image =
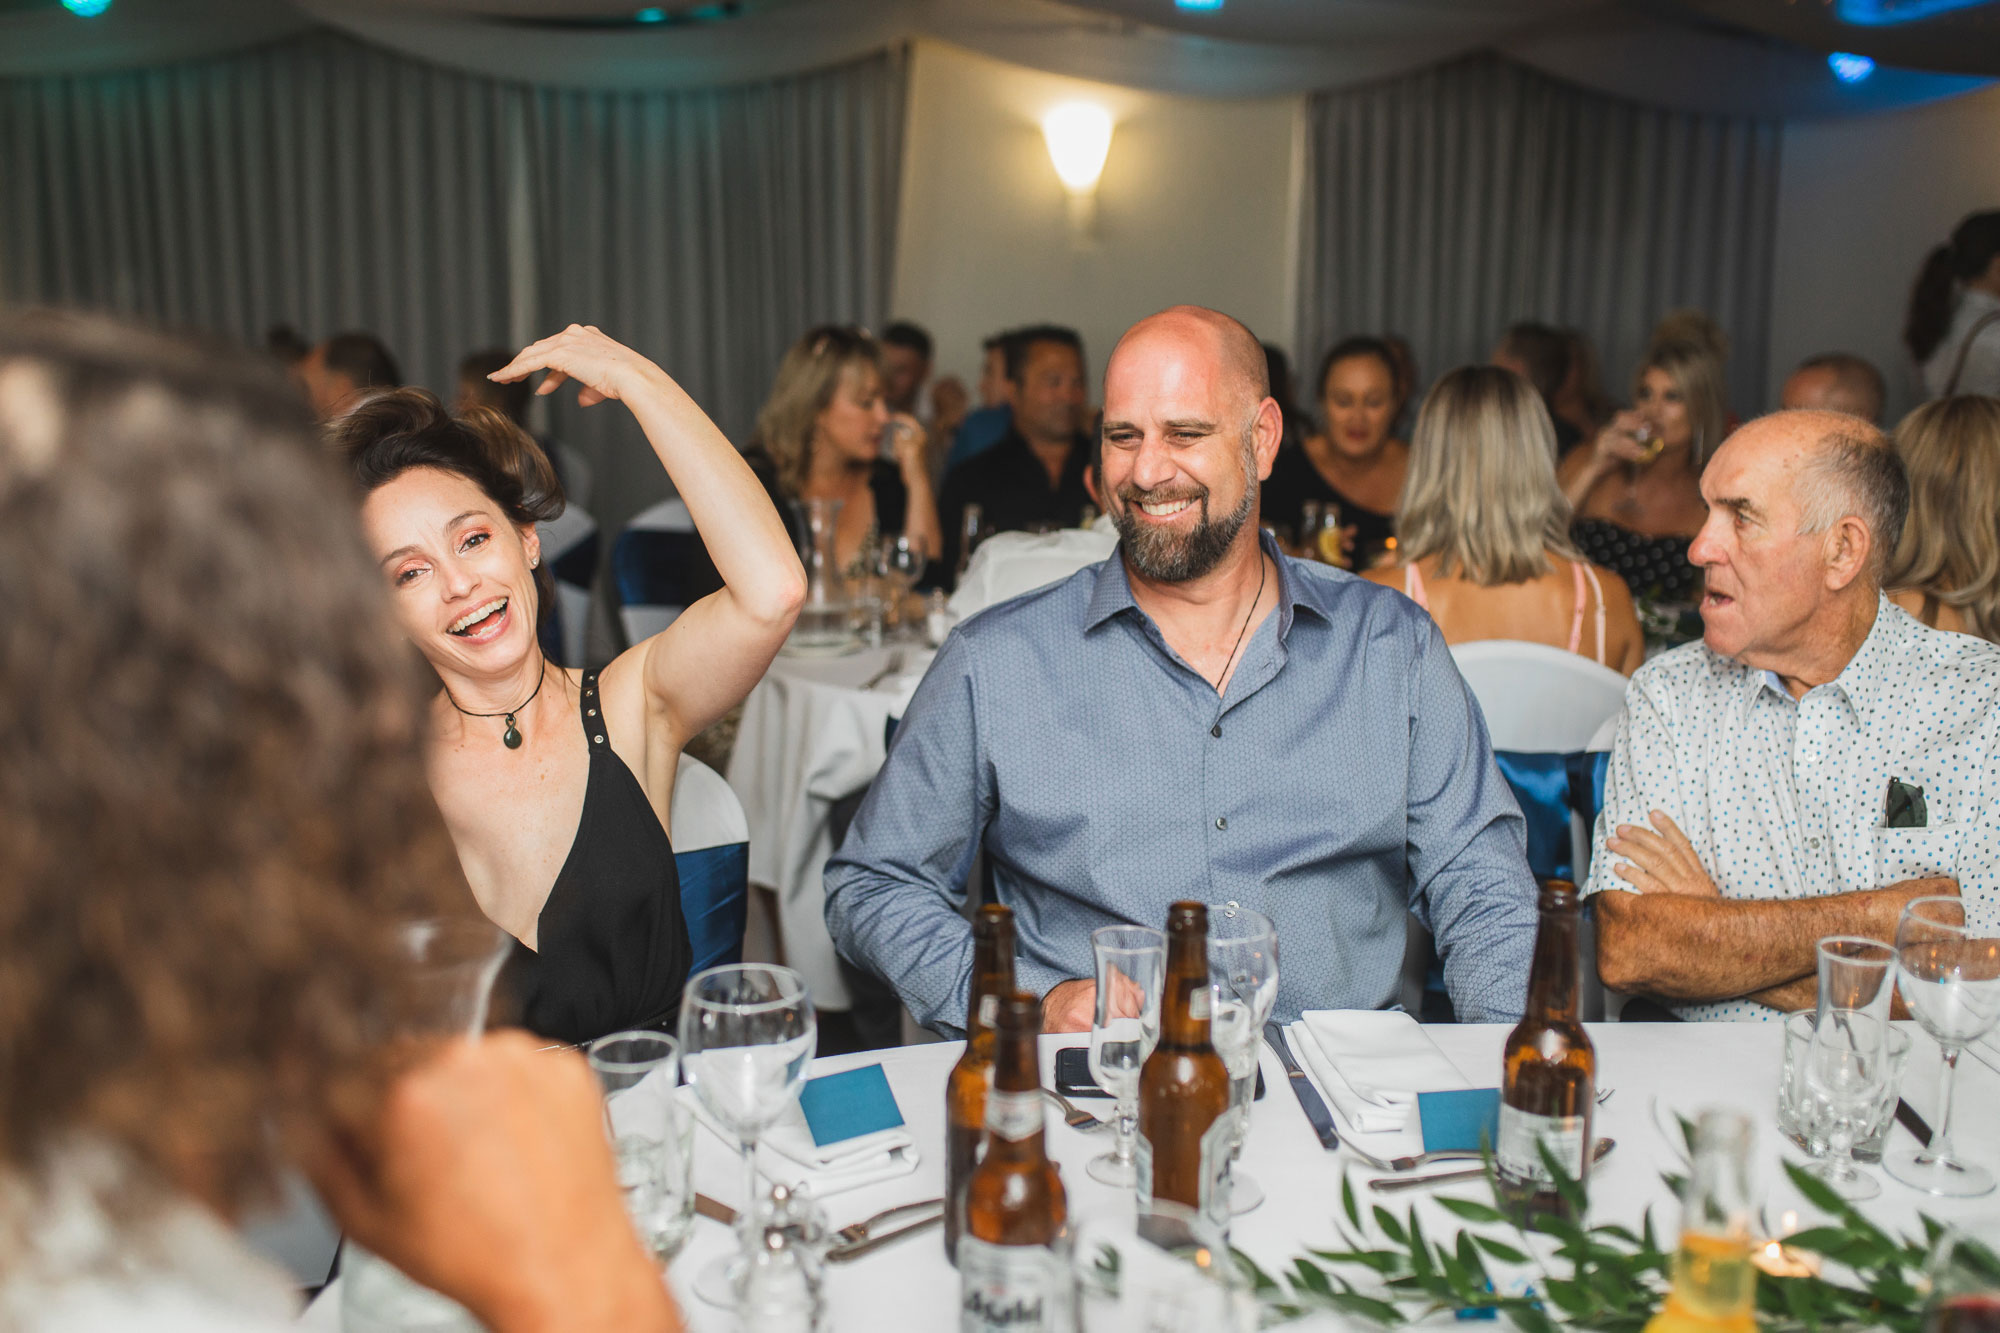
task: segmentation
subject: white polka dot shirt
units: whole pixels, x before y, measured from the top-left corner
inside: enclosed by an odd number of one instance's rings
[[[1869,635],[1839,677],[1794,701],[1773,672],[1753,670],[1696,642],[1659,656],[1634,675],[1612,753],[1586,892],[1633,889],[1612,870],[1623,859],[1605,852],[1607,832],[1622,824],[1649,826],[1649,811],[1661,809],[1684,830],[1723,896],[1731,898],[1795,898],[1860,891],[1929,875],[1955,875],[1965,896],[2000,897],[2000,724],[2000,647],[1975,637],[1929,629],[1883,597]],[[1927,828],[1885,828],[1887,793],[1892,778],[1922,787],[1928,812]],[[1771,1021],[1780,1015],[1753,1000],[1674,1005],[1685,1020]]]

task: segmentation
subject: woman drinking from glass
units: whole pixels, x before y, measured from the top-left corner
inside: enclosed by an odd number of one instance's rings
[[[1537,390],[1522,377],[1496,365],[1453,370],[1430,391],[1418,414],[1396,528],[1398,565],[1378,567],[1365,577],[1403,590],[1429,611],[1450,644],[1486,639],[1526,640],[1561,647],[1629,674],[1641,664],[1644,646],[1628,590],[1616,573],[1586,563],[1569,538],[1569,505],[1555,479],[1555,430]]]
[[[454,418],[425,390],[400,390],[371,400],[334,427],[333,436],[363,490],[362,527],[389,588],[404,635],[423,653],[442,685],[430,707],[429,775],[473,895],[487,915],[520,942],[507,977],[524,1027],[557,1040],[579,1043],[622,1028],[672,1028],[691,956],[667,824],[679,754],[686,742],[746,696],[782,645],[803,599],[804,575],[794,547],[753,472],[688,395],[659,367],[592,328],[573,326],[524,350],[493,377],[505,382],[548,370],[539,394],[574,379],[582,405],[620,399],[635,416],[707,544],[724,586],[600,670],[554,667],[539,651],[535,626],[550,593],[535,525],[561,512],[561,492],[541,450],[504,416],[479,408]]]

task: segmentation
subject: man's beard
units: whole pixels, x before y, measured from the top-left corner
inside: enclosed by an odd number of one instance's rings
[[[1257,492],[1253,436],[1247,435],[1243,453],[1244,485],[1242,500],[1232,512],[1215,519],[1208,511],[1210,491],[1205,487],[1163,487],[1149,492],[1127,485],[1116,492],[1121,506],[1111,515],[1120,536],[1124,556],[1141,576],[1159,583],[1179,583],[1197,579],[1212,571],[1220,562],[1250,518]],[[1185,534],[1142,521],[1133,511],[1138,503],[1165,503],[1183,499],[1193,500],[1201,509],[1196,525]]]

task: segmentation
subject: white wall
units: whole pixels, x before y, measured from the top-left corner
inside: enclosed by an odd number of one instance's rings
[[[1796,362],[1820,351],[1847,350],[1870,358],[1889,380],[1891,423],[1918,400],[1913,371],[1900,339],[1904,308],[1918,268],[1931,247],[1943,242],[1965,213],[2000,206],[2000,85],[1954,99],[1874,116],[1791,122],[1783,138],[1771,343],[1769,407],[1776,404],[1779,386]]]
[[[1240,318],[1264,339],[1288,346],[1293,328],[1292,173],[1299,98],[1228,102],[1178,98],[1053,76],[996,61],[941,42],[917,45],[912,72],[893,311],[930,329],[937,342],[938,371],[976,382],[982,338],[1006,327],[1042,320],[1073,325],[1084,338],[1095,401],[1106,356],[1119,333],[1138,318],[1178,301],[1210,305]],[[1086,248],[1073,247],[1063,189],[1055,175],[1038,125],[1044,110],[1065,100],[1096,100],[1118,119],[1098,194],[1096,240]]]

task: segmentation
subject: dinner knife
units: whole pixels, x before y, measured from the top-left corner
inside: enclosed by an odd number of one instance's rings
[[[1933,1132],[1921,1115],[1914,1110],[1906,1100],[1899,1098],[1895,1114],[1897,1119],[1918,1141],[1922,1147],[1930,1147]]]
[[[1323,1099],[1298,1064],[1288,1047],[1282,1027],[1276,1021],[1265,1024],[1265,1037],[1283,1063],[1294,1092],[1305,1115],[1324,1148],[1331,1151],[1339,1147],[1339,1138],[1334,1128],[1332,1117]]]

